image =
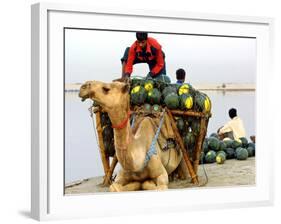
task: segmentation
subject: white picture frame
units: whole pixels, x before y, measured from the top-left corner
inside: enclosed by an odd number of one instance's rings
[[[267,122],[270,115],[266,108],[270,108],[270,100],[267,100],[272,92],[263,89],[270,90],[272,72],[271,68],[273,43],[273,19],[269,18],[180,12],[116,9],[107,9],[61,4],[39,3],[32,6],[32,127],[32,147],[31,151],[32,157],[31,211],[32,217],[38,220],[45,220],[67,218],[93,217],[148,213],[169,212],[214,208],[258,206],[273,204],[273,160],[271,156],[273,149],[269,133],[266,133]],[[64,196],[63,161],[63,141],[62,134],[63,118],[63,105],[62,101],[63,89],[63,27],[73,27],[94,28],[116,30],[144,30],[160,32],[183,33],[190,33],[200,35],[210,35],[244,37],[253,37],[257,39],[257,73],[256,82],[257,100],[256,109],[257,119],[256,130],[258,152],[256,166],[256,185],[232,188],[204,189],[193,189],[172,190],[161,192],[139,192],[111,193],[81,196]],[[215,197],[218,193],[222,197]]]

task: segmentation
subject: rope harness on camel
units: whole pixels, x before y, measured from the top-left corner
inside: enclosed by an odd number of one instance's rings
[[[146,167],[148,163],[152,156],[157,154],[156,144],[161,128],[163,124],[164,119],[165,109],[164,109],[161,116],[161,120],[158,128],[154,137],[152,141],[149,149],[146,154],[144,163],[144,167]]]

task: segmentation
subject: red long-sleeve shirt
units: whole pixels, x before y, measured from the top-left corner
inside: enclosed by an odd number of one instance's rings
[[[156,39],[149,37],[147,39],[147,43],[145,52],[144,53],[142,49],[137,43],[137,41],[134,42],[130,48],[128,58],[125,69],[125,73],[127,73],[131,74],[133,70],[133,65],[134,61],[136,58],[141,61],[146,62],[148,63],[149,61],[156,60],[156,64],[152,70],[151,69],[152,75],[158,74],[160,72],[164,65],[164,60],[161,46],[157,41]]]

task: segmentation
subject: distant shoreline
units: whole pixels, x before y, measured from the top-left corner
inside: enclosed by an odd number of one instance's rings
[[[201,90],[207,90],[224,91],[255,91],[256,89],[256,85],[251,83],[224,83],[222,84],[195,84],[192,86],[196,89]]]
[[[224,83],[222,84],[192,84],[193,87],[198,90],[202,91],[206,90],[209,91],[255,91],[256,89],[256,85],[253,83]],[[67,83],[69,84],[65,84],[65,92],[78,92],[82,84],[80,83]]]

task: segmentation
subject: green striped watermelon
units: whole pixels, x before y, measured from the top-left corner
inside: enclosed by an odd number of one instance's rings
[[[247,149],[240,147],[239,146],[236,150],[236,156],[237,160],[246,160],[248,157],[248,153]]]
[[[205,159],[206,163],[214,163],[216,160],[216,152],[212,150],[208,151],[205,155]]]

